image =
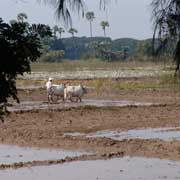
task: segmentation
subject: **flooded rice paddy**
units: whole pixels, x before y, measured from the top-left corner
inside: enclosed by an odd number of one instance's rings
[[[45,166],[44,164],[34,165],[28,167],[24,166],[18,169],[8,169],[0,170],[0,179],[5,180],[48,180],[50,179],[55,180],[59,179],[66,180],[116,180],[120,179],[125,180],[165,180],[163,179],[171,180],[180,179],[180,162],[166,160],[162,160],[153,158],[127,157],[120,158],[116,157],[117,158],[102,160],[84,160],[80,159],[71,161],[60,164],[56,164]],[[106,70],[88,71],[89,70],[70,72],[33,72],[22,77],[20,79],[40,80],[44,80],[50,77],[57,79],[83,79],[106,78],[134,77],[157,76],[163,73],[167,73],[164,71],[143,69],[139,70],[119,70],[111,71]],[[63,159],[67,157],[78,157],[82,155],[91,154],[87,152],[42,149],[24,148],[17,147],[0,145],[0,165],[4,164],[8,164],[21,162],[55,160]],[[175,128],[167,128],[145,129],[133,129],[128,131],[116,130],[97,131],[96,133],[82,134],[77,132],[73,133],[66,133],[65,136],[80,136],[84,138],[109,138],[114,140],[133,139],[139,138],[142,139],[160,139],[166,141],[180,140],[180,127]],[[10,111],[25,111],[37,109],[60,109],[72,107],[88,106],[103,107],[114,107],[137,106],[152,106],[160,104],[146,102],[144,103],[133,101],[121,101],[101,100],[83,99],[83,102],[79,103],[72,103],[68,102],[64,103],[60,101],[58,103],[48,104],[47,102],[39,101],[23,101],[19,104],[13,104],[7,108]],[[19,89],[32,89],[45,88],[41,85],[37,86],[19,87]]]
[[[159,139],[167,141],[178,140],[180,140],[180,127],[175,127],[177,128],[159,128],[139,129],[135,129],[127,131],[124,132],[119,130],[115,130],[111,131],[112,130],[99,131],[95,133],[86,134],[78,133],[79,132],[71,133],[66,133],[63,135],[68,136],[81,136],[87,138],[109,138],[114,140],[133,139],[139,138],[142,139]]]
[[[6,145],[0,145],[0,164],[9,164],[21,162],[26,162],[51,160],[56,160],[63,159],[67,157],[75,157],[80,156],[85,154],[86,155],[93,154],[91,153],[85,152],[73,151],[49,149],[31,148],[14,146]]]
[[[156,159],[152,159],[133,157],[134,158],[127,157],[123,157],[125,158],[120,158],[105,160],[81,161],[74,162],[56,165],[46,166],[40,166],[28,168],[22,168],[14,170],[12,169],[0,170],[0,175],[1,179],[6,180],[22,180],[26,179],[27,180],[58,180],[56,179],[69,180],[116,180],[120,179],[125,180],[174,180],[180,179],[180,163],[172,161]]]

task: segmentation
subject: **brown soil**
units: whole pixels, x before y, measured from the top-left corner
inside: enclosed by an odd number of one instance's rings
[[[39,110],[17,113],[12,113],[5,119],[5,123],[1,125],[0,136],[0,142],[7,144],[17,144],[23,146],[32,146],[56,148],[61,148],[73,150],[73,149],[95,151],[99,154],[116,152],[115,153],[121,152],[125,155],[135,156],[158,157],[160,158],[180,160],[180,142],[178,141],[167,142],[156,139],[154,140],[142,140],[138,139],[117,141],[104,138],[94,138],[96,139],[78,137],[64,136],[64,132],[80,132],[87,133],[101,130],[118,128],[124,130],[152,127],[173,127],[180,126],[180,112],[179,110],[180,106],[176,105],[165,105],[163,106],[140,107],[106,108],[85,107],[77,108],[72,108],[65,110],[56,110],[52,111],[44,110]]]
[[[12,112],[5,119],[5,123],[0,124],[0,143],[5,144],[13,144],[23,146],[45,147],[54,148],[60,148],[72,150],[85,150],[97,152],[97,158],[107,154],[138,156],[155,157],[176,160],[180,160],[180,141],[164,141],[156,139],[150,140],[135,139],[118,141],[105,138],[86,138],[80,137],[64,136],[64,133],[69,132],[78,132],[85,133],[94,132],[107,129],[112,130],[117,129],[126,130],[152,127],[150,128],[167,127],[180,127],[180,93],[173,90],[163,89],[147,89],[125,90],[112,90],[107,89],[104,91],[102,90],[98,92],[91,89],[85,97],[91,99],[129,100],[140,102],[146,102],[161,103],[161,105],[146,107],[105,107],[101,108],[91,107],[86,107],[70,108],[62,110],[34,110],[27,112]],[[39,101],[47,101],[46,96],[46,92],[44,89],[38,90],[20,90],[19,93],[20,100]],[[88,85],[92,82],[84,81],[84,84]],[[136,78],[132,81],[138,81]]]

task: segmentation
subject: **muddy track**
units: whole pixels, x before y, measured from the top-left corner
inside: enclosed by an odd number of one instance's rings
[[[8,105],[8,111],[12,112],[19,111],[25,111],[36,110],[49,109],[47,110],[54,109],[64,109],[78,107],[90,106],[95,107],[128,107],[132,106],[136,107],[141,106],[163,106],[166,104],[153,103],[145,102],[127,101],[121,101],[103,100],[99,100],[85,99],[81,102],[76,103],[70,102],[64,102],[50,103],[42,101],[22,101],[18,104],[15,103],[11,104]]]

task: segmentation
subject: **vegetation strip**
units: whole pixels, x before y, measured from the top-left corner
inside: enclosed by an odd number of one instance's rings
[[[61,164],[77,161],[93,160],[102,159],[106,159],[122,157],[124,156],[124,152],[115,152],[117,153],[111,152],[113,153],[107,153],[99,155],[84,155],[77,157],[72,157],[74,158],[68,157],[64,158],[66,159],[52,160],[38,161],[26,162],[22,162],[10,164],[1,164],[0,166],[0,170],[11,169],[9,168],[17,169],[25,167],[41,166],[45,166]]]

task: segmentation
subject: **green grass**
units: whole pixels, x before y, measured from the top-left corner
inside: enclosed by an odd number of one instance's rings
[[[180,77],[179,75],[177,76],[174,75],[174,72],[170,72],[166,74],[160,76],[160,85],[164,86],[168,88],[176,90],[180,90]]]

